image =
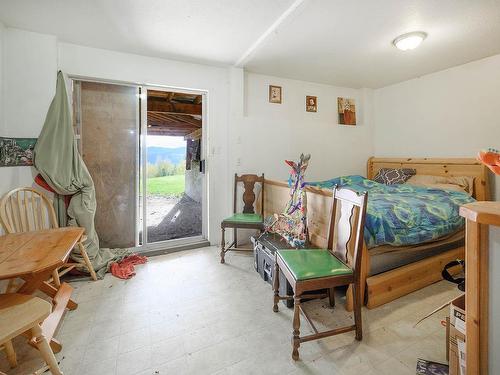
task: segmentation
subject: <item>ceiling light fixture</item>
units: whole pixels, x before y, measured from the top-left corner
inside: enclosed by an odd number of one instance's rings
[[[393,40],[393,45],[397,48],[403,51],[412,50],[418,47],[427,36],[426,32],[413,32],[405,34],[399,36]]]

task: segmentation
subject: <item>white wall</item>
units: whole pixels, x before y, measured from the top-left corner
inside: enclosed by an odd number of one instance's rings
[[[2,71],[2,115],[3,125],[0,136],[15,137],[37,137],[42,127],[49,106],[55,91],[55,82],[57,70],[57,44],[56,37],[9,28],[5,28],[3,32]],[[5,167],[0,169],[0,195],[15,187],[32,185],[34,169],[30,167]]]
[[[500,55],[495,56],[380,89],[374,91],[374,147],[376,156],[451,157],[474,157],[480,149],[491,147],[500,148]],[[500,229],[491,230],[490,249],[490,332],[490,374],[500,373],[500,357],[493,355],[494,351],[500,344],[500,298],[497,292],[500,281]],[[500,177],[492,177],[496,186],[496,200],[500,199]]]
[[[489,285],[489,337],[489,374],[500,374],[500,358],[497,354],[500,347],[500,296],[498,292],[498,288],[500,285],[500,228],[496,227],[490,229],[489,278],[490,276]]]
[[[374,121],[375,125],[374,140],[375,155],[380,156],[447,157],[474,157],[480,149],[491,147],[500,147],[500,55],[491,57],[412,80],[383,88],[374,91]],[[496,196],[500,198],[500,184],[497,178]]]
[[[3,59],[4,57],[3,52],[4,48],[4,44],[3,39],[4,41],[5,28],[4,24],[0,21],[0,136],[3,132],[3,115],[4,117],[3,108]]]
[[[366,160],[373,154],[372,141],[371,108],[371,90],[358,90],[255,74],[247,72],[244,83],[245,92],[243,114],[239,128],[232,140],[236,143],[233,168],[238,171],[265,173],[267,178],[282,179],[288,178],[289,168],[284,162],[285,159],[297,160],[301,152],[311,154],[311,159],[306,175],[307,181],[326,179],[345,174],[366,174]],[[357,108],[357,126],[338,126],[337,109],[337,98],[340,96],[355,98]],[[268,103],[269,84],[281,86],[283,90],[282,104]],[[305,111],[305,95],[318,96],[318,111],[314,113]]]

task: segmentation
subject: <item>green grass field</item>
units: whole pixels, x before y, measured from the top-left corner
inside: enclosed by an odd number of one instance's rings
[[[185,175],[174,175],[172,176],[156,177],[147,179],[147,193],[150,195],[175,196],[180,196],[185,190]]]

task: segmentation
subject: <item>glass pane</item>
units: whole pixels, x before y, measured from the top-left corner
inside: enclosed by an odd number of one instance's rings
[[[97,204],[97,208],[95,220],[101,247],[128,247],[135,246],[136,220],[137,185],[138,119],[138,103],[137,88],[133,87],[81,81],[79,97],[80,105],[81,139],[82,155],[95,184]]]
[[[146,190],[146,218],[148,243],[202,235],[202,197],[203,175],[200,171],[200,153],[202,120],[201,115],[201,95],[185,94],[179,93],[149,90],[147,104],[147,134],[146,143],[147,147]]]

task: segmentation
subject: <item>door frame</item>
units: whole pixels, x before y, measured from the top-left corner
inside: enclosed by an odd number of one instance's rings
[[[73,86],[73,81],[84,81],[137,87],[138,91],[137,130],[137,141],[136,153],[137,161],[136,182],[137,190],[136,203],[137,227],[135,235],[136,243],[132,250],[141,253],[165,253],[209,245],[209,188],[209,153],[208,110],[209,90],[188,88],[166,85],[97,78],[79,75],[68,74],[67,78]],[[143,226],[143,242],[139,245],[140,201],[140,174],[142,170],[145,176],[147,161],[147,150],[145,146],[145,138],[147,134],[147,89],[152,90],[202,95],[202,129],[201,158],[206,163],[202,189],[202,236],[197,236],[161,241],[149,244],[147,242],[147,230],[145,217],[146,204],[145,206],[146,195],[143,194],[142,210]],[[67,90],[73,108],[72,90]],[[144,178],[143,183],[143,191],[145,192],[146,182]],[[80,129],[80,136],[84,129]]]
[[[146,145],[147,129],[147,91],[150,90],[189,94],[202,95],[202,138],[200,155],[202,160],[206,159],[208,149],[207,145],[206,112],[208,94],[207,90],[183,89],[154,85],[145,85],[141,87],[141,114],[140,118],[141,124],[141,135],[140,139],[141,145],[141,157],[142,163],[141,167],[143,174],[143,184],[142,189],[144,193],[142,199],[142,208],[143,226],[142,230],[143,236],[142,247],[143,251],[153,251],[163,249],[168,245],[166,248],[184,246],[199,243],[206,243],[208,236],[208,171],[205,167],[202,190],[202,234],[199,236],[188,237],[148,243],[147,238],[146,205],[146,187],[147,159],[147,149]]]

